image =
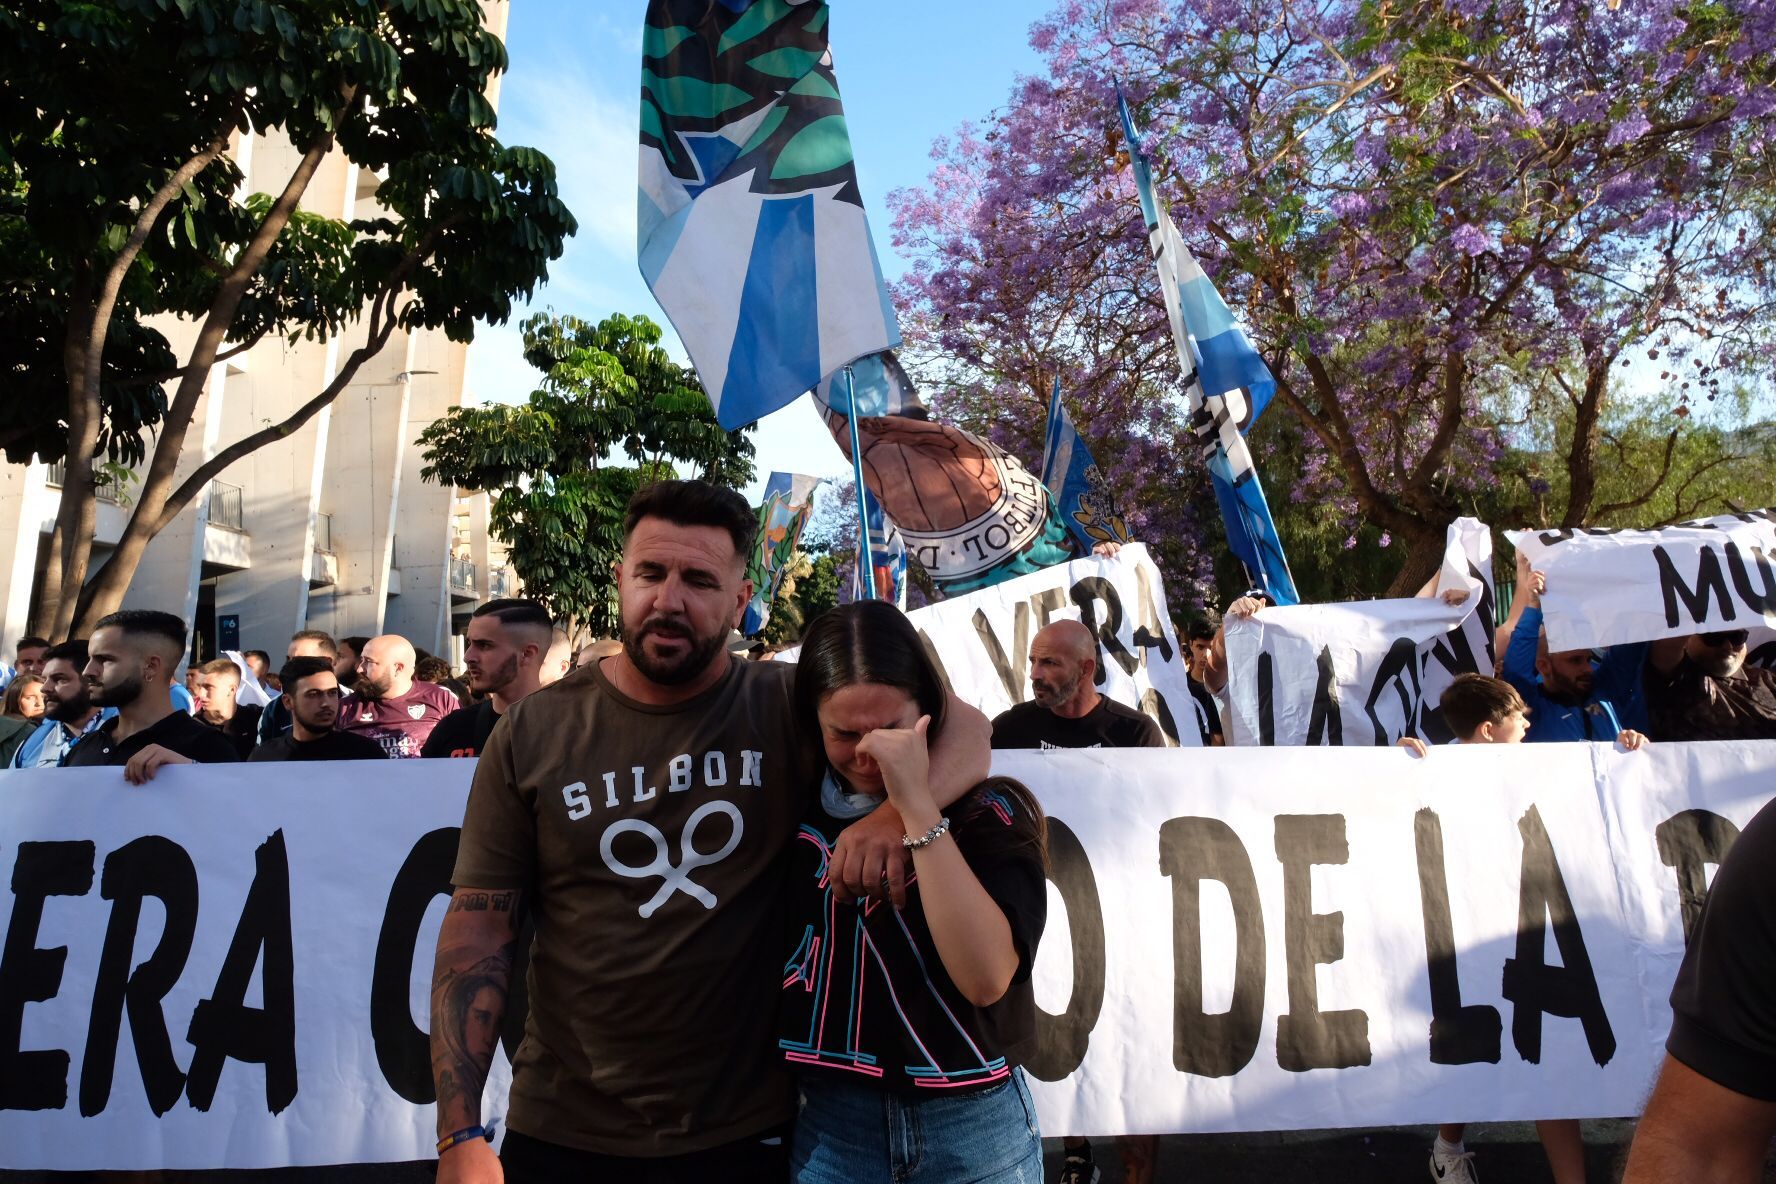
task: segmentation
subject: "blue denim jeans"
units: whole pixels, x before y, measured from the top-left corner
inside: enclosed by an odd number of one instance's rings
[[[794,1184],[856,1184],[879,1181],[885,1184],[1040,1184],[1042,1176],[1041,1142],[1035,1108],[1021,1070],[1015,1070],[1002,1084],[974,1094],[914,1098],[821,1075],[801,1078],[802,1107],[795,1128],[791,1158]]]

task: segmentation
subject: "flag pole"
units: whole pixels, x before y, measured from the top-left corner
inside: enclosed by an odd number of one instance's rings
[[[853,367],[848,365],[844,368],[851,449],[859,517],[859,542],[858,557],[860,581],[866,599],[876,599],[875,575],[869,533],[868,512],[859,438],[858,417],[856,405]]]

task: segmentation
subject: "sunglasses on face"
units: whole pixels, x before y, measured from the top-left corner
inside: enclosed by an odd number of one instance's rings
[[[1749,630],[1734,630],[1709,632],[1700,635],[1702,643],[1711,647],[1743,648],[1749,643]]]

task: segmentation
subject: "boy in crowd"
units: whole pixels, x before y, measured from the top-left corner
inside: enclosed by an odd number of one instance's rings
[[[312,655],[290,658],[279,673],[284,689],[280,701],[290,723],[289,729],[264,741],[250,756],[249,761],[376,760],[386,759],[382,746],[368,737],[335,730],[342,696],[331,656]]]
[[[1444,719],[1456,736],[1456,744],[1522,744],[1529,729],[1529,707],[1515,688],[1504,680],[1471,673],[1457,676],[1439,699]],[[1585,1184],[1584,1149],[1579,1121],[1570,1119],[1537,1121],[1536,1126],[1556,1184]],[[1478,1184],[1472,1153],[1464,1150],[1465,1123],[1441,1124],[1431,1153],[1430,1168],[1431,1178],[1441,1184]],[[1645,737],[1632,730],[1622,730],[1616,740],[1626,750],[1637,750],[1647,743]],[[1398,744],[1422,758],[1428,750],[1417,737],[1403,737]]]

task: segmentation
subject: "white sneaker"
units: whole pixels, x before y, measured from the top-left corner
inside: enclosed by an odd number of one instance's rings
[[[1440,1184],[1478,1184],[1478,1176],[1473,1164],[1474,1153],[1465,1151],[1440,1162],[1434,1151],[1430,1159],[1430,1171],[1432,1179]]]

